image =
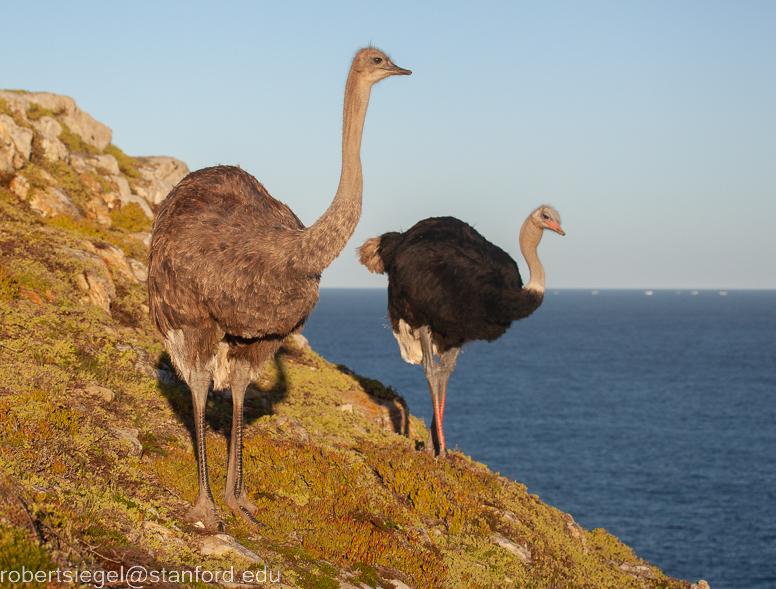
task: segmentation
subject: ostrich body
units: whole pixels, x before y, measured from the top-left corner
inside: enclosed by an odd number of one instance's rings
[[[205,407],[211,378],[216,390],[232,387],[233,417],[224,500],[230,509],[255,523],[256,508],[246,497],[242,469],[243,404],[246,387],[258,374],[264,362],[277,351],[286,336],[300,330],[318,300],[320,274],[339,255],[352,234],[360,216],[363,184],[360,157],[361,136],[372,84],[391,75],[412,73],[394,65],[384,53],[370,47],[359,50],[353,61],[345,88],[341,178],[332,206],[308,229],[286,205],[274,199],[254,177],[237,167],[220,166],[199,170],[185,177],[163,201],[153,227],[149,258],[149,299],[151,316],[163,337],[174,366],[192,391],[198,457],[199,495],[188,516],[193,521],[202,521],[207,529],[221,531],[225,527],[217,515],[208,477],[205,434]]]
[[[372,272],[388,274],[388,311],[394,334],[398,341],[403,359],[412,364],[423,364],[431,395],[434,412],[431,431],[434,453],[443,457],[447,454],[442,426],[448,378],[455,368],[457,355],[465,342],[476,340],[493,341],[505,333],[513,321],[527,317],[541,305],[544,292],[544,271],[537,255],[537,248],[545,228],[564,235],[557,212],[549,206],[541,206],[527,218],[520,231],[520,246],[530,271],[530,281],[524,286],[515,261],[504,251],[488,241],[468,224],[452,217],[429,218],[421,221],[404,233],[391,232],[368,240],[359,248],[360,262]]]

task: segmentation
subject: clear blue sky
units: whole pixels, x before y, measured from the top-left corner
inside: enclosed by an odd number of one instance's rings
[[[513,255],[527,275],[517,242],[519,225],[538,204],[550,203],[560,211],[567,237],[547,234],[538,251],[546,268],[548,288],[776,288],[776,3],[768,1],[530,2],[229,2],[76,2],[62,0],[4,4],[0,88],[64,93],[114,131],[114,143],[131,155],[173,155],[195,169],[220,163],[242,165],[309,225],[326,209],[336,190],[339,175],[343,87],[353,53],[369,42],[387,51],[398,65],[414,70],[413,76],[387,79],[373,90],[362,150],[365,183],[363,215],[355,234],[339,259],[324,273],[323,286],[382,286],[386,282],[357,264],[354,251],[366,238],[390,230],[406,229],[427,216],[457,215]]]

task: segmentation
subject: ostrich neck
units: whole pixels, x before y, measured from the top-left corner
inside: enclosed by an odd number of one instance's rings
[[[354,231],[360,217],[361,209],[363,185],[360,150],[363,128],[370,95],[371,84],[360,78],[355,70],[351,69],[346,86],[343,119],[342,167],[338,189],[332,203],[325,213],[311,226],[302,232],[298,250],[291,256],[293,265],[306,274],[319,274],[332,263],[344,248]]]
[[[529,281],[523,288],[523,290],[532,291],[543,295],[545,288],[545,275],[543,267],[537,255],[537,248],[542,238],[543,230],[537,227],[529,216],[524,223],[521,229],[519,239],[521,251],[528,265],[529,271]]]

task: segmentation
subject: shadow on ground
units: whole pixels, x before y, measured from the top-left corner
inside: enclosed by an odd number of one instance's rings
[[[244,403],[244,425],[248,426],[263,416],[275,414],[275,406],[283,401],[288,393],[287,375],[280,359],[289,354],[289,350],[284,344],[268,362],[273,362],[278,375],[275,383],[268,389],[260,389],[253,383],[248,386]],[[196,440],[191,393],[188,385],[175,374],[170,356],[164,351],[157,360],[157,368],[172,376],[157,381],[157,388],[186,428],[191,439],[192,447],[196,448]],[[233,414],[231,390],[214,391],[211,384],[206,410],[206,422],[209,429],[225,437],[228,448],[230,443]],[[262,372],[266,372],[266,365]]]

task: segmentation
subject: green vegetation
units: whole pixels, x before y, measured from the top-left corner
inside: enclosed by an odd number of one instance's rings
[[[56,113],[36,103],[32,103],[26,112],[26,115],[29,120],[35,121],[39,120],[45,116],[49,116],[55,118],[61,113]]]
[[[129,179],[136,179],[142,177],[136,167],[140,165],[137,159],[127,155],[121,150],[111,143],[105,150],[106,154],[114,156],[118,163],[120,171]]]
[[[688,583],[669,579],[603,530],[584,531],[567,515],[545,504],[522,485],[499,476],[456,450],[448,460],[435,460],[417,449],[426,435],[424,424],[413,418],[419,441],[390,433],[358,414],[341,410],[344,392],[363,391],[382,399],[394,399],[396,392],[369,378],[361,377],[288,340],[249,390],[246,403],[245,470],[246,490],[258,509],[259,529],[221,509],[230,535],[264,560],[253,564],[231,551],[219,556],[201,554],[206,534],[184,518],[197,493],[197,465],[192,443],[191,397],[186,386],[174,377],[169,360],[147,313],[146,286],[86,255],[98,242],[109,241],[137,260],[145,260],[145,246],[128,234],[149,229],[138,206],[113,209],[109,229],[92,219],[41,218],[9,190],[10,177],[0,181],[0,570],[115,569],[139,565],[155,570],[269,570],[280,574],[284,585],[306,589],[336,589],[343,582],[388,588],[387,579],[397,579],[415,588],[563,587],[568,588],[687,588]],[[208,454],[213,491],[219,503],[224,486],[232,403],[218,392],[208,397]],[[34,188],[44,189],[54,179],[81,207],[104,188],[63,163],[38,162],[20,170]],[[116,294],[107,313],[89,302],[83,277],[90,273],[114,282]],[[134,163],[128,157],[121,170]]]
[[[93,145],[85,141],[80,135],[73,133],[65,123],[60,120],[63,129],[61,134],[59,135],[59,139],[67,146],[70,151],[80,152],[95,155],[101,155],[103,152]]]
[[[130,233],[134,232],[150,231],[152,224],[139,205],[135,203],[131,203],[115,209],[110,214],[114,227]]]

